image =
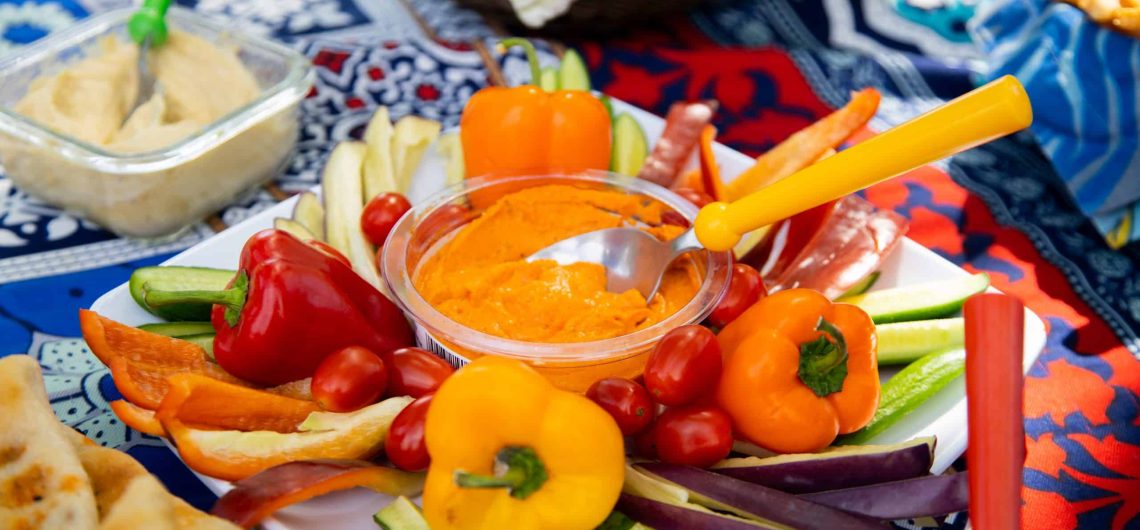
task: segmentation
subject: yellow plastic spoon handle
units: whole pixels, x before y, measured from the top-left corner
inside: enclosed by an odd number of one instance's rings
[[[695,234],[705,248],[715,251],[727,251],[734,247],[743,234],[925,165],[1028,127],[1032,121],[1032,110],[1025,89],[1016,78],[1007,75],[972,91],[922,115],[801,170],[796,173],[729,204],[717,202],[702,207],[694,223]]]

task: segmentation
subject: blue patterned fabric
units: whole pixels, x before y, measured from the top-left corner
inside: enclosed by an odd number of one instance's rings
[[[1140,40],[1092,24],[1083,12],[1073,6],[1041,0],[1003,0],[989,3],[971,23],[971,30],[988,59],[988,78],[1014,74],[1023,82],[1033,101],[1035,120],[1032,131],[1083,212],[1092,217],[1111,245],[1118,248],[1140,237],[1140,224],[1133,222],[1140,207],[1140,91]]]

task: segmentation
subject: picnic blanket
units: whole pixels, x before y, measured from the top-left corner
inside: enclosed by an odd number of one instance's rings
[[[865,197],[912,220],[910,237],[970,271],[987,271],[998,288],[1019,297],[1049,324],[1049,344],[1026,381],[1025,525],[1032,528],[1140,528],[1140,368],[1138,258],[1133,249],[1113,250],[1075,201],[1033,134],[1003,140],[865,191]],[[713,3],[618,39],[565,43],[583,50],[596,88],[661,115],[677,99],[716,98],[722,103],[716,122],[722,142],[755,155],[843,103],[852,89],[873,85],[886,95],[872,128],[881,130],[966,91],[989,72],[982,50],[972,43],[968,25],[976,16],[972,4],[875,0],[738,0]],[[303,126],[297,154],[275,185],[287,195],[314,185],[332,144],[361,131],[375,105],[388,104],[396,117],[412,112],[455,125],[467,96],[495,79],[517,82],[526,76],[521,56],[485,54],[496,35],[479,15],[448,0],[401,2],[397,0],[199,0],[180,3],[224,18],[236,27],[288,41],[311,58],[318,72],[315,89],[302,105]],[[283,194],[257,189],[176,241],[155,245],[124,240],[31,198],[0,176],[0,355],[28,352],[41,360],[57,415],[101,443],[129,451],[182,497],[207,509],[215,499],[158,440],[126,429],[106,408],[118,396],[106,370],[87,353],[78,329],[75,311],[128,278],[134,267],[156,263],[277,202]],[[19,46],[95,12],[125,5],[122,0],[0,0],[0,53],[19,53]],[[968,517],[949,517],[943,526],[962,529]],[[560,49],[557,43],[541,47],[548,54]]]

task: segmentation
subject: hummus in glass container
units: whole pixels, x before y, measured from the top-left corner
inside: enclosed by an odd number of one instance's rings
[[[232,50],[223,49],[195,35],[174,31],[165,44],[150,51],[150,67],[161,88],[128,117],[138,93],[138,47],[114,37],[104,38],[100,43],[101,53],[91,56],[55,74],[39,78],[32,82],[26,94],[14,107],[15,111],[56,131],[113,152],[123,153],[144,152],[168,146],[195,133],[256,98],[260,91],[257,82]]]

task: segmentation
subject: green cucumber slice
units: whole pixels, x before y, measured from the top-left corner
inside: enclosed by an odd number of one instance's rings
[[[545,92],[553,92],[559,90],[560,84],[559,73],[554,67],[546,67],[541,70],[540,78],[538,84]]]
[[[940,318],[954,315],[961,309],[966,299],[987,289],[990,281],[987,274],[979,273],[971,276],[894,288],[871,292],[842,299],[843,302],[856,305],[865,310],[876,324]]]
[[[567,49],[562,57],[559,74],[559,84],[561,89],[566,90],[583,90],[587,91],[591,90],[591,86],[588,71],[585,63],[582,57],[574,49]]]
[[[158,323],[146,324],[138,326],[138,329],[153,333],[170,337],[179,338],[196,335],[207,334],[213,334],[215,330],[210,322],[164,322]]]
[[[404,496],[400,496],[375,514],[372,518],[382,530],[431,530],[417,506]]]
[[[842,445],[855,445],[864,444],[914,410],[927,400],[964,373],[965,349],[955,349],[925,356],[904,368],[882,386],[879,406],[870,422],[862,429],[853,433],[839,437],[835,443]]]
[[[874,271],[865,278],[854,285],[847,291],[840,296],[840,299],[846,298],[865,293],[871,288],[880,276],[880,271]]]
[[[964,346],[964,318],[953,318],[884,324],[876,326],[878,341],[878,365],[906,364],[916,360],[930,353]]]
[[[644,132],[636,120],[627,113],[621,113],[615,120],[613,133],[614,137],[611,162],[611,170],[619,174],[634,176],[638,174],[648,155],[648,143]]]
[[[210,360],[215,360],[213,349],[215,334],[211,332],[202,334],[188,336],[178,337],[179,339],[196,344],[204,349],[207,355]]]

